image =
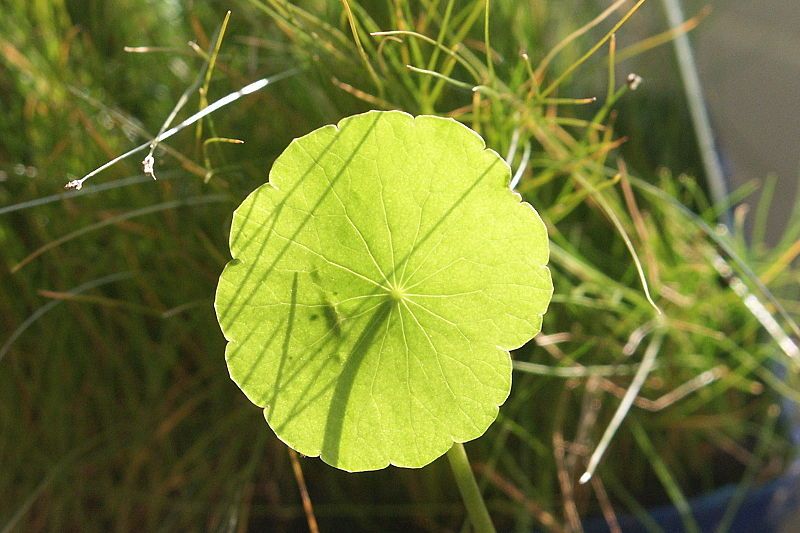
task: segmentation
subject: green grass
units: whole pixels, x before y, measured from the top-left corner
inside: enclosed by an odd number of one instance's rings
[[[664,163],[678,172],[699,168],[674,100],[649,92],[647,81],[635,94],[622,89],[613,109],[604,106],[623,84],[628,64],[618,65],[615,85],[608,87],[608,42],[556,86],[552,86],[623,17],[621,10],[562,49],[535,85],[529,77],[547,52],[601,11],[593,2],[493,2],[486,46],[483,2],[422,1],[396,10],[394,2],[350,3],[352,24],[338,2],[239,1],[233,5],[87,1],[5,3],[0,21],[0,201],[0,343],[4,343],[31,317],[36,318],[8,347],[0,361],[0,527],[23,531],[194,530],[303,529],[306,524],[286,450],[230,380],[223,359],[224,342],[210,306],[217,278],[228,258],[227,230],[233,208],[264,179],[273,158],[296,136],[366,108],[400,108],[412,113],[449,114],[478,130],[502,156],[518,138],[514,169],[522,164],[525,144],[532,146],[518,190],[539,209],[551,232],[556,295],[539,340],[515,353],[515,359],[564,368],[638,364],[653,333],[665,336],[655,367],[600,464],[597,476],[620,514],[682,494],[687,498],[725,482],[755,483],[779,472],[791,452],[782,431],[765,437],[782,384],[774,369],[787,359],[711,264],[719,249],[700,224],[657,194],[666,194],[700,213],[713,226],[714,215],[695,179],[658,171]],[[512,393],[490,433],[468,446],[497,527],[519,529],[569,523],[569,513],[598,514],[597,490],[576,482],[632,377],[566,377],[517,372]],[[301,462],[321,528],[459,530],[466,519],[453,480],[442,461],[418,471],[397,470],[348,476],[311,459]],[[190,127],[156,151],[156,183],[144,176],[135,157],[93,178],[79,194],[27,205],[62,191],[63,184],[153,136],[206,61],[185,44],[189,41],[208,51],[228,6],[233,11],[208,90],[210,102],[260,77],[301,65],[305,71],[215,113],[199,133]],[[740,234],[723,238],[796,318],[798,271],[792,268],[800,224],[795,216],[780,247],[746,246]],[[713,380],[674,403],[649,404],[640,398],[656,399],[713,369]],[[640,261],[662,320],[648,302],[621,228]],[[202,138],[238,137],[245,145],[211,143],[205,158]],[[775,310],[729,256],[722,254],[752,291]],[[430,40],[408,34],[375,38],[370,31],[416,31]],[[552,99],[593,97],[597,103],[569,106]],[[168,48],[144,54],[124,53],[125,45]],[[745,465],[753,454],[766,459],[756,473]],[[625,25],[616,35],[620,47],[633,43]],[[43,246],[49,249],[12,273],[13,268]],[[655,16],[647,3],[632,21]],[[649,190],[632,176],[646,177],[659,188]],[[179,118],[199,109],[195,96]],[[620,168],[621,157],[629,163],[630,178]],[[613,141],[629,134],[621,149]],[[571,483],[559,483],[559,468]],[[531,67],[518,53],[527,49]]]

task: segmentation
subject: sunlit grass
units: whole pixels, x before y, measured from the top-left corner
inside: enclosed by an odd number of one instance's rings
[[[655,172],[634,152],[629,170],[618,155],[631,153],[615,125],[642,119],[656,125],[671,103],[640,107],[646,83],[633,94],[611,30],[638,4],[619,2],[605,13],[591,3],[496,2],[487,20],[483,2],[362,3],[290,2],[252,0],[236,4],[220,47],[213,37],[226,13],[199,2],[190,10],[164,3],[80,3],[70,10],[58,3],[12,2],[0,20],[0,100],[8,111],[0,115],[0,240],[2,349],[0,359],[0,524],[23,530],[159,530],[301,528],[306,524],[288,454],[227,376],[223,343],[211,307],[216,280],[227,259],[227,225],[234,205],[265,179],[271,160],[296,136],[365,108],[392,108],[451,116],[481,132],[491,148],[506,156],[520,182],[516,189],[537,207],[550,228],[556,294],[540,339],[519,351],[513,393],[487,437],[469,445],[499,527],[559,529],[574,514],[598,514],[606,504],[623,514],[669,498],[679,501],[724,482],[756,482],[778,473],[791,453],[773,405],[792,391],[780,369],[791,361],[714,266],[719,257],[790,334],[798,312],[796,259],[800,214],[795,214],[785,238],[775,250],[715,231],[715,211],[692,178]],[[301,461],[321,528],[382,529],[388,523],[433,531],[461,527],[464,517],[452,482],[440,463],[419,471],[392,471],[350,476],[313,461]],[[154,151],[157,181],[141,174],[140,157],[125,160],[89,181],[82,191],[58,193],[64,184],[156,135],[186,88],[203,79],[204,98],[190,96],[177,121],[248,83],[302,64],[307,70],[216,112],[201,130],[187,129]],[[655,335],[664,342],[601,462],[593,484],[577,483]],[[656,131],[669,158],[685,161],[682,131]],[[759,277],[791,316],[782,318],[754,278]],[[210,59],[204,50],[218,51],[212,77],[202,76]],[[644,133],[632,127],[628,145],[645,145]],[[762,233],[766,203],[756,211],[756,237]],[[242,138],[243,145],[205,141],[210,138]],[[665,195],[701,213],[699,218],[665,199]],[[146,53],[125,53],[123,46],[154,47]],[[663,317],[649,304],[646,286]],[[636,179],[644,173],[656,187]]]

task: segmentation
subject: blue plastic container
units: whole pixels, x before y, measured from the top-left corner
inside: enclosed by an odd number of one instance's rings
[[[766,484],[752,488],[745,497],[728,532],[733,533],[787,533],[800,532],[800,461],[796,461],[784,475]],[[689,500],[693,516],[703,532],[714,533],[722,519],[736,489],[736,485],[728,485],[706,495]],[[681,533],[685,531],[679,512],[674,506],[666,505],[651,509],[648,514],[666,533]],[[623,533],[647,533],[648,529],[634,516],[624,515],[617,517]],[[606,533],[610,530],[601,516],[584,522],[585,533]]]
[[[800,533],[800,459],[796,459],[782,476],[764,484],[752,487],[746,494],[726,533]],[[731,484],[722,487],[713,492],[689,500],[693,517],[704,533],[716,533],[738,486]],[[683,533],[685,529],[679,512],[672,504],[651,508],[647,514],[667,533]],[[800,450],[800,408],[787,399],[783,401],[782,417],[789,428],[789,437],[796,449]],[[623,533],[648,533],[648,529],[633,515],[621,515],[617,518]],[[601,516],[584,521],[585,533],[607,533],[611,530]]]

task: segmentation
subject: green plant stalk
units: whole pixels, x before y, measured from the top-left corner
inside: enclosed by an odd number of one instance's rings
[[[361,41],[357,25],[349,4],[347,0],[342,0],[342,4],[346,14],[352,32],[353,38],[360,56],[364,63],[379,93],[379,97],[383,98],[384,94],[384,87],[380,78],[371,63]]]
[[[441,23],[438,35],[436,41],[436,45],[429,59],[428,70],[434,70],[439,58],[440,47],[449,50],[444,45],[444,41],[447,35],[454,4],[454,0],[448,0],[445,10],[444,17]],[[422,90],[427,100],[426,104],[429,109],[433,109],[434,101],[431,100],[430,85],[430,78],[425,78],[422,83]]]
[[[199,111],[208,106],[208,95],[210,83],[215,69],[216,63],[230,18],[231,12],[229,9],[226,14],[216,34],[216,38],[208,56],[202,85],[199,89],[200,102],[199,105]],[[195,144],[200,145],[203,134],[203,120],[197,122],[195,130]],[[162,129],[166,129],[168,125],[166,122]],[[211,132],[213,136],[217,136],[215,132]],[[209,124],[212,119],[208,118]],[[164,133],[161,130],[159,134]]]
[[[767,412],[767,420],[760,433],[754,454],[754,458],[747,467],[741,483],[737,486],[723,517],[719,523],[716,532],[723,533],[728,532],[749,490],[755,481],[760,469],[763,467],[765,456],[775,436],[776,424],[780,413],[780,409],[778,405],[773,405]]]
[[[715,149],[714,137],[692,49],[688,35],[680,32],[673,41],[679,69],[697,140],[713,203],[717,205],[723,202],[728,193],[722,164]],[[679,28],[685,18],[679,0],[662,0],[662,5],[668,21],[670,28]],[[730,225],[730,220],[726,220],[727,224]]]
[[[495,75],[493,60],[491,55],[492,51],[490,43],[490,32],[489,28],[490,14],[490,0],[486,0],[485,4],[484,31],[484,43],[486,50],[486,57],[487,69],[489,77],[488,83],[492,83],[494,79]]]
[[[496,531],[494,527],[472,470],[464,447],[462,443],[455,443],[447,453],[448,459],[471,522],[478,533],[492,533]]]
[[[636,517],[648,533],[665,533],[663,528],[651,517],[646,508],[639,504],[634,495],[626,490],[623,483],[615,477],[612,470],[608,469],[603,474],[603,481],[613,492],[622,504],[626,506],[632,515]]]
[[[649,458],[654,471],[681,516],[685,530],[689,533],[700,533],[700,529],[692,514],[691,509],[684,495],[664,462],[658,455],[644,429],[638,422],[633,421],[629,425],[635,439],[643,453]]]
[[[562,74],[545,89],[542,91],[540,96],[543,98],[555,91],[558,87],[570,74],[591,57],[612,37],[643,4],[647,0],[639,0],[612,28],[608,33],[580,58],[566,69]]]

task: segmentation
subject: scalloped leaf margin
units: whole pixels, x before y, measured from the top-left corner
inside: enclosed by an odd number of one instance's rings
[[[274,163],[268,181],[249,195],[234,213],[229,244],[234,259],[223,269],[214,305],[227,344],[226,360],[232,378],[252,402],[263,407],[267,422],[281,440],[305,456],[318,456],[334,467],[350,471],[378,470],[387,466],[422,467],[445,453],[455,443],[476,439],[486,431],[511,391],[511,350],[520,347],[538,333],[553,290],[548,263],[549,246],[545,226],[534,209],[508,188],[510,168],[475,132],[453,120],[431,116],[413,116],[397,111],[373,111],[343,119],[337,126],[325,126],[293,141]]]

